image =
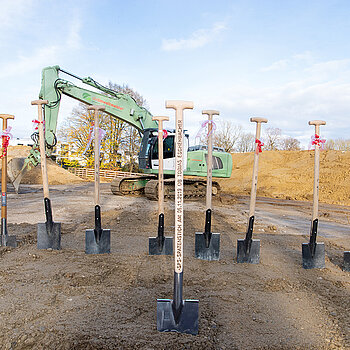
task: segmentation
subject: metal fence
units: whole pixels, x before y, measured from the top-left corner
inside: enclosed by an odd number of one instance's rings
[[[130,177],[134,177],[139,176],[144,174],[133,173],[118,171],[100,169],[100,177],[111,180],[117,177],[126,177],[124,176]],[[73,174],[82,178],[86,179],[90,178],[94,179],[94,169],[90,168],[76,168],[70,167],[72,168],[68,168],[68,171]]]

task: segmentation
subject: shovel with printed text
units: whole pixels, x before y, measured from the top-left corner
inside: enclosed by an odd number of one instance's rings
[[[5,246],[16,247],[16,236],[12,235],[8,235],[7,224],[7,149],[10,136],[5,134],[7,131],[7,119],[14,119],[13,115],[4,114],[0,114],[0,118],[3,120],[2,131],[3,132],[2,139],[2,165],[1,188],[2,193],[1,198],[1,238],[0,245]]]
[[[318,227],[318,211],[319,189],[319,174],[320,152],[320,125],[326,125],[326,121],[316,120],[312,120],[314,121],[309,121],[309,125],[315,125],[315,138],[313,141],[313,145],[315,145],[314,166],[314,177],[313,200],[313,206],[312,219],[310,233],[310,239],[309,243],[302,243],[302,254],[303,268],[307,269],[318,268],[325,268],[325,248],[324,243],[318,243],[316,242]]]
[[[206,260],[219,260],[220,254],[220,233],[212,233],[211,230],[212,204],[212,168],[213,160],[212,162],[213,142],[213,127],[212,122],[213,115],[219,115],[219,112],[214,110],[203,110],[201,114],[208,115],[208,142],[207,165],[207,178],[206,201],[206,213],[205,228],[204,232],[195,232],[195,257],[199,259]]]
[[[166,108],[172,108],[176,110],[176,134],[175,138],[176,146],[175,150],[176,154],[175,179],[175,260],[174,283],[174,291],[173,300],[169,299],[157,299],[157,330],[163,332],[172,331],[196,335],[198,332],[199,306],[198,300],[183,300],[183,169],[184,158],[183,141],[183,109],[193,109],[193,103],[184,101],[166,101]]]
[[[261,147],[262,145],[260,141],[261,127],[261,123],[267,123],[268,119],[263,118],[254,117],[249,119],[252,122],[256,122],[256,129],[254,161],[253,169],[252,184],[250,198],[249,216],[248,221],[247,230],[245,239],[239,239],[237,243],[237,263],[249,263],[258,264],[260,260],[260,240],[252,239],[253,231],[255,210],[256,200],[257,186],[258,172],[258,166],[259,154],[261,151]]]
[[[151,119],[158,121],[158,157],[159,161],[158,172],[158,233],[157,237],[149,237],[149,255],[173,255],[173,237],[165,237],[164,234],[164,183],[163,160],[163,121],[168,121],[170,117],[164,116],[155,116]]]
[[[102,229],[101,219],[100,196],[100,150],[99,127],[99,111],[104,111],[106,107],[98,105],[88,106],[88,110],[94,110],[94,174],[95,184],[94,191],[95,213],[95,229],[90,229],[86,230],[85,239],[85,254],[101,254],[110,253],[110,229]]]
[[[49,196],[49,190],[47,169],[46,158],[45,139],[44,122],[42,111],[43,111],[43,106],[49,102],[46,100],[36,100],[31,102],[32,105],[38,105],[38,121],[39,141],[41,164],[42,180],[43,184],[44,202],[46,221],[45,223],[38,223],[37,232],[37,248],[40,249],[50,249],[61,250],[61,223],[57,223],[53,222],[52,210],[51,203]]]

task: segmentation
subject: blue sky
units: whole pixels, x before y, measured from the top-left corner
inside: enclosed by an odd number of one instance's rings
[[[349,138],[350,84],[350,2],[346,0],[259,0],[232,1],[153,0],[103,1],[0,0],[0,86],[1,94],[0,113],[14,114],[17,118],[12,122],[14,137],[29,137],[32,129],[31,121],[36,115],[36,109],[30,105],[30,101],[37,98],[40,88],[41,71],[45,66],[56,65],[81,77],[90,76],[104,85],[110,81],[120,84],[126,83],[146,98],[150,112],[154,115],[169,115],[171,119],[167,126],[174,126],[174,112],[164,108],[166,99],[182,99],[194,101],[195,110],[185,112],[185,125],[194,139],[203,118],[201,111],[205,109],[220,110],[220,118],[242,125],[245,131],[254,132],[254,126],[249,121],[250,116],[265,116],[270,122],[263,127],[279,127],[285,135],[298,138],[306,147],[314,130],[306,123],[313,119],[324,119],[327,123],[320,133],[326,138]],[[59,123],[63,122],[77,102],[67,97],[62,100]]]

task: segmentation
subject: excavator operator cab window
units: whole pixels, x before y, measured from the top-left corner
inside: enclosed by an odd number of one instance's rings
[[[175,156],[174,150],[175,152],[174,145],[174,135],[169,135],[164,139],[163,146],[163,157],[164,159],[176,157]],[[152,153],[152,159],[158,159],[158,140],[157,138],[153,146]]]

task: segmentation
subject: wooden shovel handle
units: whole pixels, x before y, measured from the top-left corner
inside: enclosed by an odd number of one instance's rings
[[[250,118],[251,123],[252,122],[261,123],[267,123],[268,121],[268,119],[260,117],[254,117]]]
[[[39,138],[39,143],[41,163],[42,178],[43,186],[44,198],[48,198],[49,200],[49,193],[48,178],[46,160],[45,134],[44,129],[43,122],[42,109],[42,105],[48,104],[48,100],[33,100],[35,101],[31,101],[31,105],[37,105],[38,107],[38,118],[39,122],[38,126]]]
[[[39,105],[39,106],[44,104],[48,104],[48,100],[33,100],[35,101],[31,101],[31,105]]]
[[[105,106],[99,105],[92,105],[87,108],[90,111],[94,111],[94,182],[95,180],[94,189],[94,198],[95,206],[100,205],[100,156],[99,139],[98,135],[99,121],[99,111],[103,111],[105,110]]]
[[[311,125],[316,125],[314,126],[322,125],[326,125],[326,122],[321,120],[311,120],[313,121],[309,121],[308,124]]]
[[[220,114],[219,111],[215,110],[203,110],[202,113],[204,115],[212,116],[214,115],[218,115]]]
[[[159,215],[164,214],[164,180],[163,157],[163,121],[168,121],[170,117],[166,116],[153,116],[152,119],[154,121],[158,121],[158,176],[158,213]]]
[[[318,218],[318,212],[319,190],[319,178],[320,156],[319,154],[320,150],[320,145],[316,143],[315,147],[314,164],[314,178],[313,199],[313,207],[312,218],[312,222],[316,219]],[[322,125],[326,125],[326,122],[321,120],[313,120],[308,122],[309,125],[314,125],[315,127],[315,134],[319,135],[320,133],[320,126]]]
[[[183,169],[184,156],[183,145],[183,109],[193,109],[193,102],[189,101],[180,101],[176,100],[174,101],[166,101],[166,108],[172,108],[176,110],[175,117],[176,115],[175,124],[176,131],[175,140],[176,147],[175,152],[175,222],[175,237],[174,241],[175,247],[175,273],[179,274],[183,272]]]
[[[169,117],[167,116],[153,116],[152,119],[153,121],[157,121],[161,122],[165,121],[169,121]],[[161,129],[159,128],[159,130],[163,130]]]
[[[0,118],[4,120],[10,119],[14,119],[15,118],[14,115],[4,114],[0,114]]]
[[[166,108],[172,108],[176,110],[193,109],[194,107],[194,105],[192,101],[174,100],[167,100],[166,103]]]

